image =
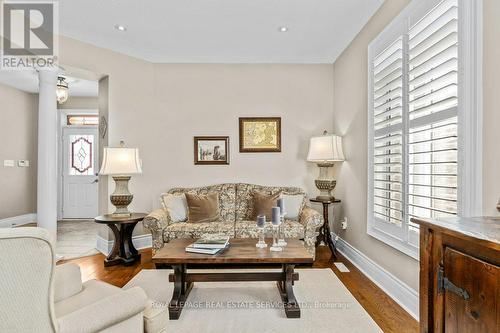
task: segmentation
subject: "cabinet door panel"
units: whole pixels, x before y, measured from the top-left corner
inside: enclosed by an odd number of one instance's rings
[[[500,271],[499,267],[483,261],[447,247],[445,250],[444,261],[444,276],[452,283],[456,286],[465,290],[468,294],[470,298],[466,300],[455,292],[445,289],[444,302],[445,310],[444,312],[445,332],[500,332]]]

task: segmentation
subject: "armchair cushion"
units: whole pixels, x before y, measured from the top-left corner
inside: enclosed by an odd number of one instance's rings
[[[55,274],[54,301],[57,302],[77,294],[82,291],[83,287],[81,277],[81,273],[80,268],[78,265],[67,263],[55,267]]]
[[[34,227],[22,227],[18,228],[0,228],[0,332],[56,332],[53,302],[54,254],[54,250],[50,242],[50,237],[47,230]]]
[[[144,327],[146,333],[155,333],[164,332],[165,328],[168,324],[169,321],[168,308],[166,307],[156,305],[157,301],[153,301],[149,300],[146,308],[143,315],[144,317]]]
[[[61,300],[55,303],[55,307],[56,317],[59,318],[75,311],[98,301],[102,299],[122,292],[122,289],[104,282],[97,280],[90,280],[83,283],[81,292],[76,294],[71,297]]]
[[[140,287],[135,287],[124,291],[119,288],[120,292],[104,298],[101,296],[99,300],[72,312],[70,312],[58,319],[59,328],[60,332],[98,332],[123,322],[143,312],[146,306],[147,300],[145,292]]]

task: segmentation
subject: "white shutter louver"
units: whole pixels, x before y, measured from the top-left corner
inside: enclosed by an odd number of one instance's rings
[[[373,128],[374,132],[373,161],[373,180],[374,184],[373,213],[375,218],[382,222],[393,224],[400,227],[404,218],[403,209],[403,148],[402,116],[403,112],[403,88],[402,84],[403,70],[403,40],[400,38],[392,44],[374,58],[373,65]]]
[[[409,218],[414,217],[435,218],[457,214],[457,168],[458,134],[457,117],[458,95],[458,5],[457,0],[445,0],[409,29],[409,103],[408,107],[409,119],[408,150],[408,213],[409,233],[419,228],[409,222]]]

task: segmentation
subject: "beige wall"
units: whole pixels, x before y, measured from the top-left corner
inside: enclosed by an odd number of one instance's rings
[[[68,99],[65,103],[62,104],[58,104],[58,108],[61,109],[95,109],[97,110],[99,106],[99,102],[97,97],[73,97],[70,95]]]
[[[367,215],[366,199],[367,187],[367,46],[383,29],[409,2],[408,0],[387,0],[348,47],[336,61],[334,65],[334,117],[335,131],[344,135],[344,148],[348,160],[337,168],[338,178],[337,196],[343,199],[343,211],[349,222],[349,227],[347,231],[336,230],[344,239],[413,288],[418,291],[419,266],[418,262],[368,235],[366,231]],[[498,20],[500,13],[500,0],[484,0],[484,119],[483,134],[484,146],[483,177],[484,215],[498,214],[494,208],[500,195],[500,152],[499,148],[500,138],[500,93],[500,44],[500,27]]]
[[[0,219],[27,214],[36,213],[36,190],[37,122],[38,110],[37,95],[24,92],[8,86],[0,84],[0,142],[2,147],[0,151]],[[17,167],[17,162],[21,159],[30,161],[30,167]],[[15,160],[16,167],[3,167],[3,160]]]
[[[144,174],[133,177],[130,187],[135,196],[131,208],[137,211],[149,211],[158,206],[158,195],[172,186],[194,186],[224,182],[250,182],[274,185],[295,185],[304,187],[313,192],[313,182],[317,169],[305,161],[309,137],[325,129],[330,130],[333,122],[333,82],[332,65],[187,65],[153,64],[63,37],[60,42],[60,58],[63,65],[90,71],[100,75],[108,75],[108,101],[109,145],[117,145],[121,139],[130,147],[139,147],[143,164]],[[238,149],[238,120],[239,116],[282,116],[282,153],[252,154],[239,154]],[[230,135],[230,148],[231,162],[230,166],[194,166],[193,161],[193,139],[194,135]],[[111,180],[107,180],[110,188],[115,187]]]
[[[333,120],[332,101],[333,78],[331,65],[155,65],[154,78],[156,109],[139,111],[145,122],[135,134],[141,145],[141,153],[144,164],[144,173],[140,186],[144,186],[143,192],[156,195],[172,186],[194,186],[224,182],[245,182],[274,185],[296,185],[314,191],[310,169],[316,168],[305,161],[310,136],[322,133],[323,129],[331,130]],[[278,116],[282,118],[282,153],[238,153],[238,118],[242,116]],[[230,137],[230,166],[194,166],[193,161],[193,139],[194,135],[221,135]],[[129,114],[123,114],[124,120],[131,122],[137,117],[137,110]],[[143,201],[145,207],[151,203]]]

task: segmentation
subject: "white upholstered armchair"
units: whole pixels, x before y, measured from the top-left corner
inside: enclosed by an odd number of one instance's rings
[[[137,287],[126,290],[93,279],[82,284],[80,268],[76,265],[66,264],[55,266],[54,250],[44,229],[36,228],[15,228],[13,229],[0,229],[0,332],[35,332],[39,333],[52,332],[143,332],[143,312],[146,307],[147,298],[143,290]]]

